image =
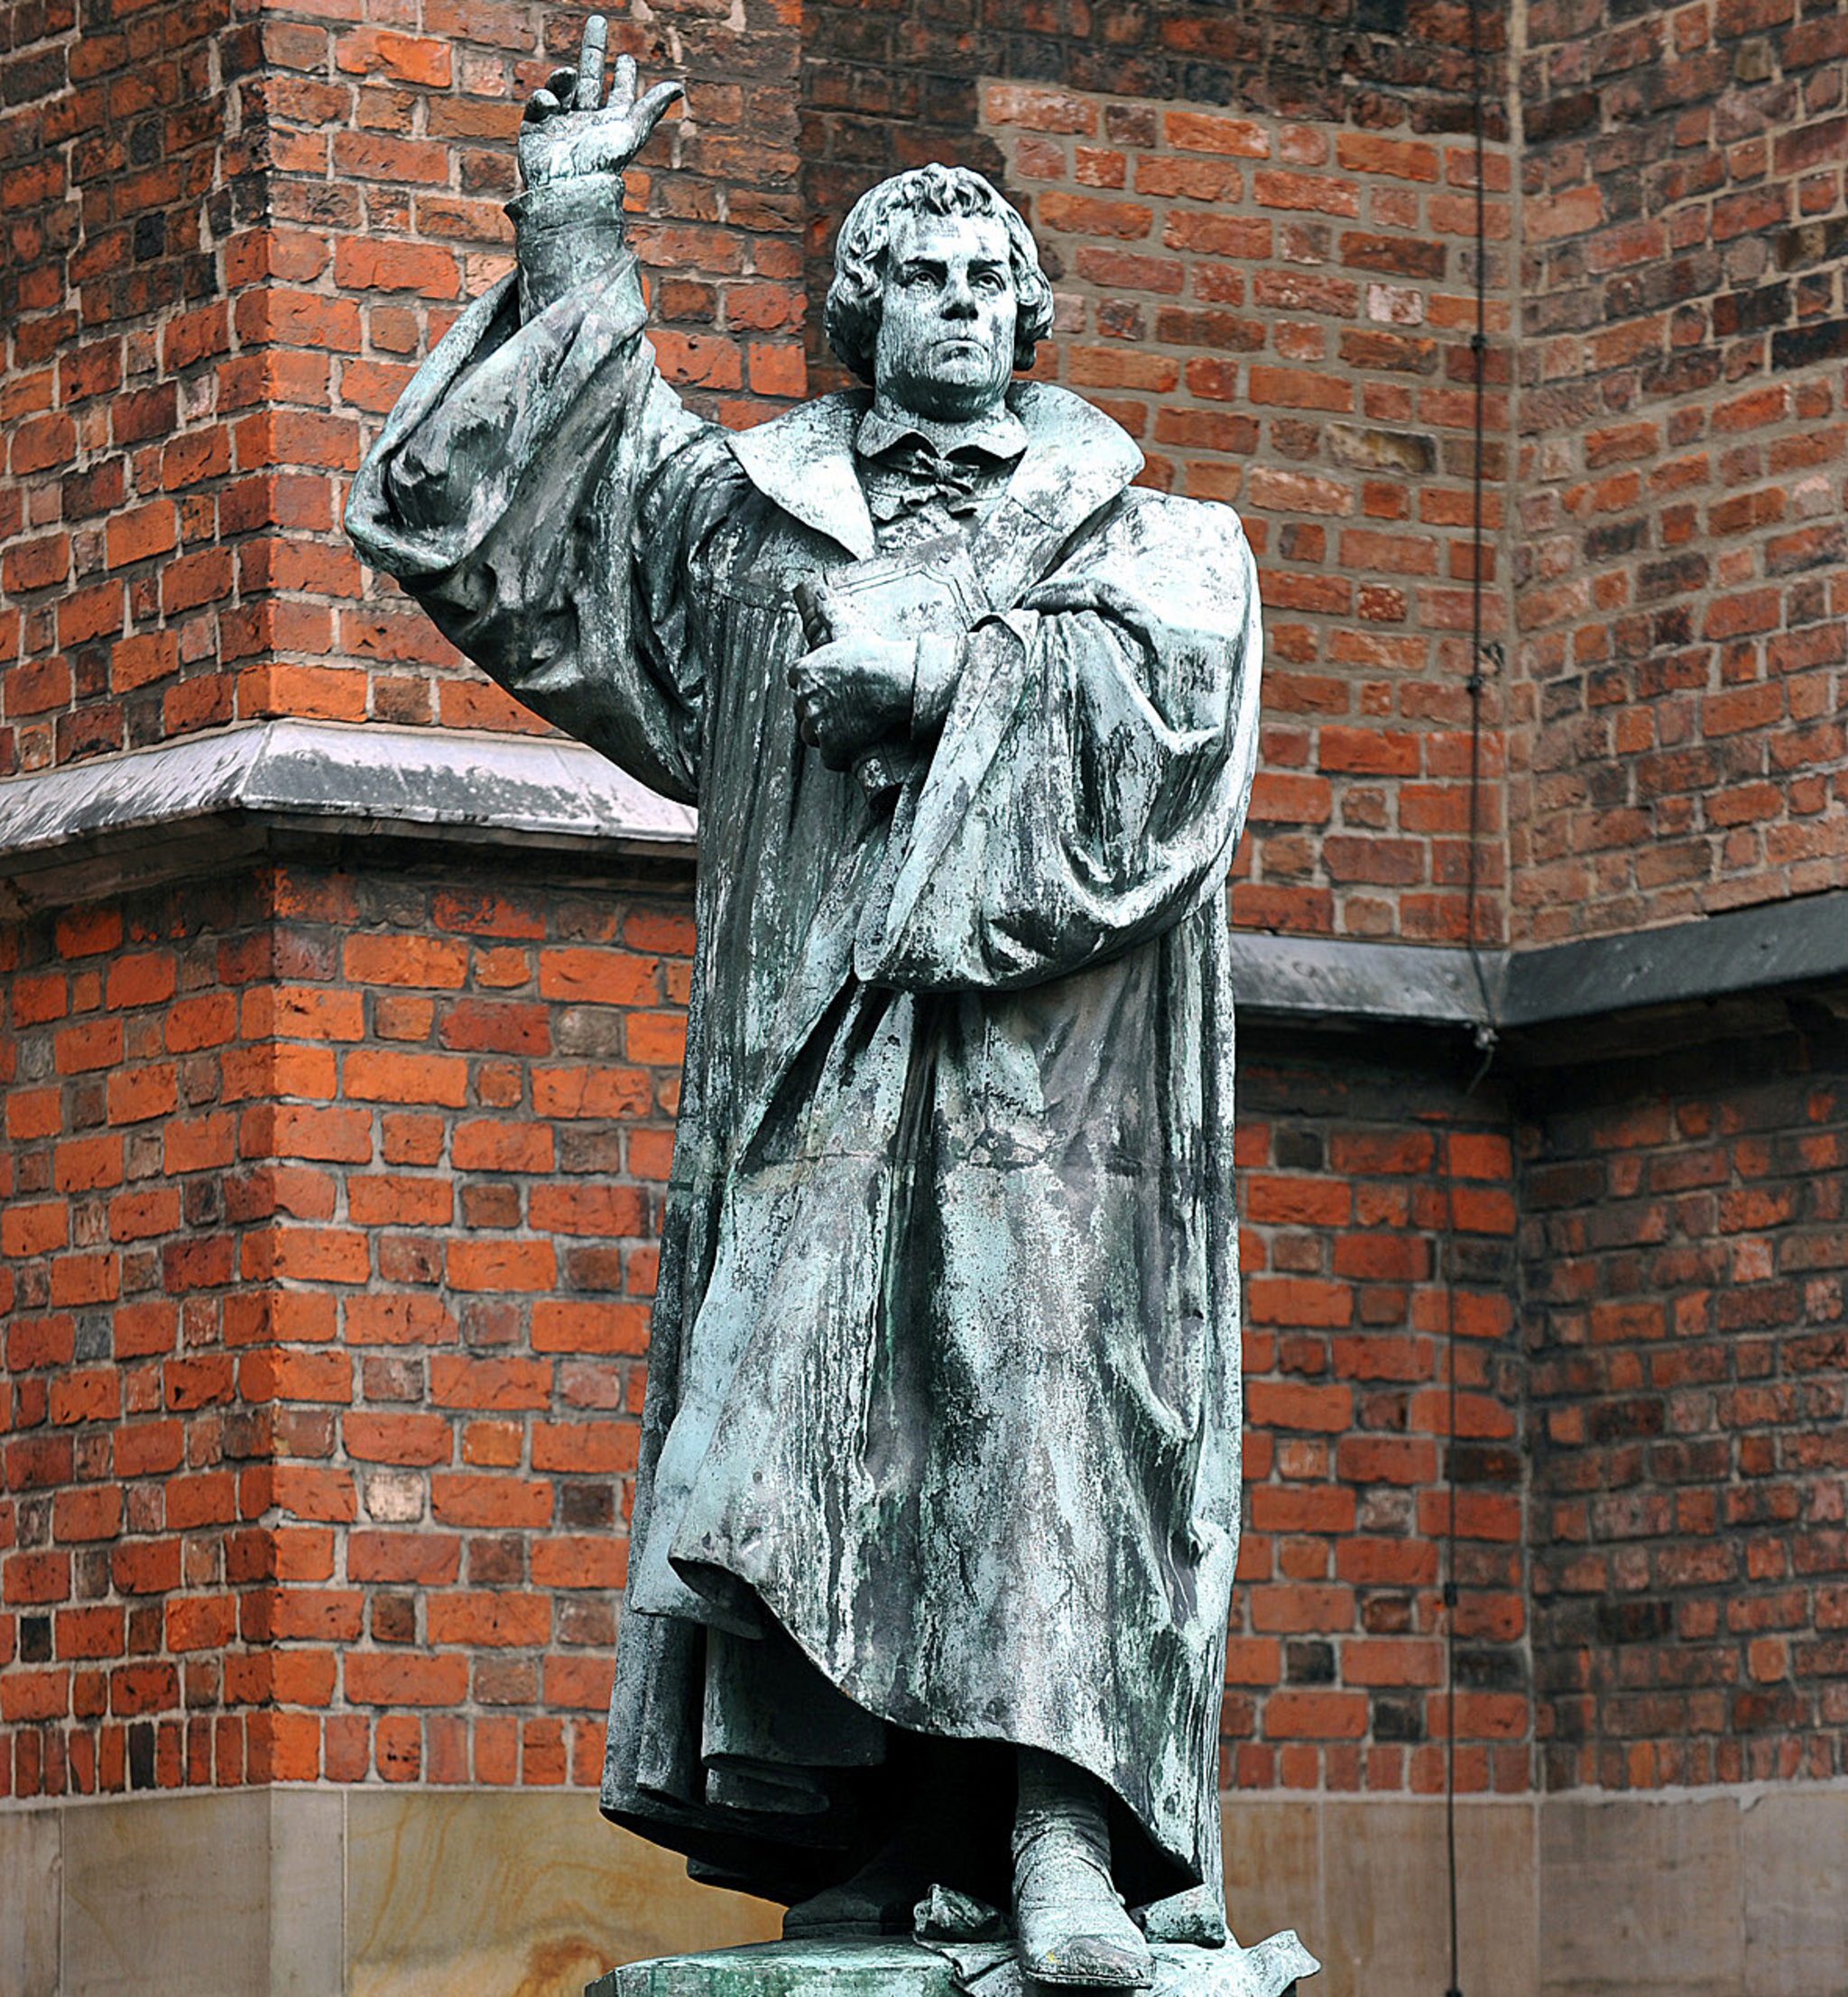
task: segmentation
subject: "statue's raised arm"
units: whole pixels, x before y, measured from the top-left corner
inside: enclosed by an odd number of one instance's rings
[[[637,97],[635,62],[620,56],[605,96],[605,20],[591,16],[576,68],[556,69],[526,106],[517,145],[524,191],[510,204],[518,268],[468,309],[421,368],[357,472],[346,522],[364,558],[401,579],[458,648],[521,701],[669,796],[697,795],[701,690],[696,652],[678,638],[681,538],[710,515],[697,501],[727,460],[719,434],[688,411],[654,370],[635,258],[624,240],[623,174],[682,88],[667,80]],[[642,534],[659,555],[647,578],[632,574],[631,550]]]

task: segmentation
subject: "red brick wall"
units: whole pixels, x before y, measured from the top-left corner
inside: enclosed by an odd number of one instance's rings
[[[1793,1026],[1770,1016],[1755,1037],[1640,1066],[1630,1059],[1535,1089],[1520,1117],[1524,1339],[1532,1356],[1534,1650],[1541,1764],[1548,1787],[1646,1788],[1848,1774],[1848,1050],[1838,1022],[1819,1012]]]
[[[1464,1791],[1524,1791],[1529,1785],[1531,1721],[1526,1647],[1522,1360],[1512,1305],[1515,1203],[1505,1105],[1493,1091],[1470,1098],[1443,1069],[1384,1046],[1363,1068],[1247,1031],[1241,1066],[1240,1158],[1246,1358],[1245,1530],[1229,1652],[1224,1763],[1227,1784],[1244,1789],[1434,1792],[1443,1788],[1446,1479],[1456,1482],[1456,1783]],[[1457,1379],[1455,1440],[1448,1388],[1453,1348]]]
[[[332,872],[304,864],[216,892],[194,886],[24,925],[11,993],[3,1258],[8,1382],[0,1529],[0,1710],[14,1794],[326,1778],[541,1783],[596,1779],[661,1197],[670,1147],[691,930],[683,894],[526,888],[494,894],[472,874]]]
[[[1531,6],[1520,87],[1524,124],[1520,541],[1514,573],[1521,729],[1510,792],[1515,935],[1538,939],[1635,927],[1848,883],[1843,561],[1848,303],[1840,291],[1848,225],[1848,129],[1841,93],[1848,13],[1783,0],[1723,0],[1711,9],[1603,10],[1544,3]]]
[[[79,33],[68,4],[13,8],[0,137],[10,258],[5,280],[7,451],[0,503],[0,775],[274,715],[531,729],[538,725],[459,661],[386,582],[363,574],[338,525],[347,477],[413,367],[466,302],[507,266],[511,233],[501,206],[517,190],[512,142],[526,91],[575,51],[574,17],[532,4],[434,5],[416,28],[393,5],[367,4],[356,20],[272,5],[234,23],[223,6],[152,5]],[[688,81],[694,127],[668,125],[629,186],[665,372],[711,415],[747,422],[803,393],[800,208],[792,192],[796,26],[781,0],[750,0],[742,26],[688,0],[612,29],[612,48]]]
[[[277,399],[300,411],[280,417],[273,461],[299,468],[315,494],[311,518],[293,522],[285,600],[303,635],[280,646],[297,667],[270,711],[535,731],[541,726],[454,655],[387,579],[362,572],[337,523],[347,475],[418,363],[464,303],[510,266],[511,231],[503,205],[519,190],[513,143],[524,97],[559,63],[575,61],[582,14],[536,5],[474,0],[424,9],[420,32],[401,29],[392,7],[369,8],[357,24],[279,6],[265,14],[271,227],[246,246],[253,272],[269,274],[268,337],[299,370]],[[646,26],[614,18],[609,54],[632,53],[651,82],[670,75],[687,81],[692,125],[683,131],[671,114],[627,184],[633,241],[650,274],[654,342],[663,372],[703,413],[735,425],[759,419],[802,394],[799,207],[791,194],[795,25],[780,0],[753,0],[733,18],[688,1],[656,9]]]
[[[983,97],[984,134],[1001,150],[1012,194],[1030,209],[1057,289],[1059,332],[1039,370],[1095,401],[1142,444],[1149,484],[1238,506],[1259,558],[1266,620],[1265,718],[1251,821],[1233,894],[1234,920],[1258,929],[1457,943],[1466,933],[1473,539],[1475,156],[1467,138],[1416,134],[1408,115],[1390,132],[999,83]],[[1490,640],[1505,629],[1497,560],[1504,507],[1508,311],[1505,250],[1495,247],[1490,278],[1483,626]],[[1492,688],[1484,703],[1476,938],[1502,938],[1501,699]],[[1485,156],[1485,222],[1492,246],[1510,235],[1507,154],[1498,146]]]

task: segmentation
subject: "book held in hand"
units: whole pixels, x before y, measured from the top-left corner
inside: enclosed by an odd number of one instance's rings
[[[898,554],[872,558],[821,573],[821,578],[798,584],[791,595],[811,649],[830,643],[836,635],[823,607],[823,591],[827,592],[853,623],[884,639],[910,640],[929,635],[961,638],[988,609],[964,537],[946,533]],[[910,741],[895,739],[874,746],[855,760],[855,774],[869,798],[901,786],[929,760]]]

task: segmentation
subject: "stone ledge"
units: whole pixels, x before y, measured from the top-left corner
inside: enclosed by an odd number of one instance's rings
[[[197,736],[113,757],[0,781],[0,872],[24,902],[42,905],[78,884],[72,876],[118,855],[140,880],[198,870],[200,845],[258,827],[413,835],[474,845],[534,846],[691,860],[698,833],[692,809],[661,798],[585,745],[560,740],[284,719]],[[165,847],[168,863],[151,866],[149,853]]]

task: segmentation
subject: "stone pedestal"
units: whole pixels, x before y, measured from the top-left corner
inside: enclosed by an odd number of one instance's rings
[[[885,1941],[772,1943],[659,1958],[616,1967],[587,1987],[584,1997],[956,1997],[953,1965],[946,1957],[907,1938]]]
[[[786,1942],[659,1958],[615,1968],[586,1988],[585,1997],[1057,1997],[1047,1986],[1025,1984],[1011,1946],[956,1942],[933,1946],[910,1940],[855,1942]],[[1148,1997],[1290,1997],[1298,1978],[1313,1975],[1320,1966],[1291,1930],[1285,1930],[1247,1949],[1234,1943],[1218,1950],[1169,1944],[1155,1945],[1156,1981]]]

